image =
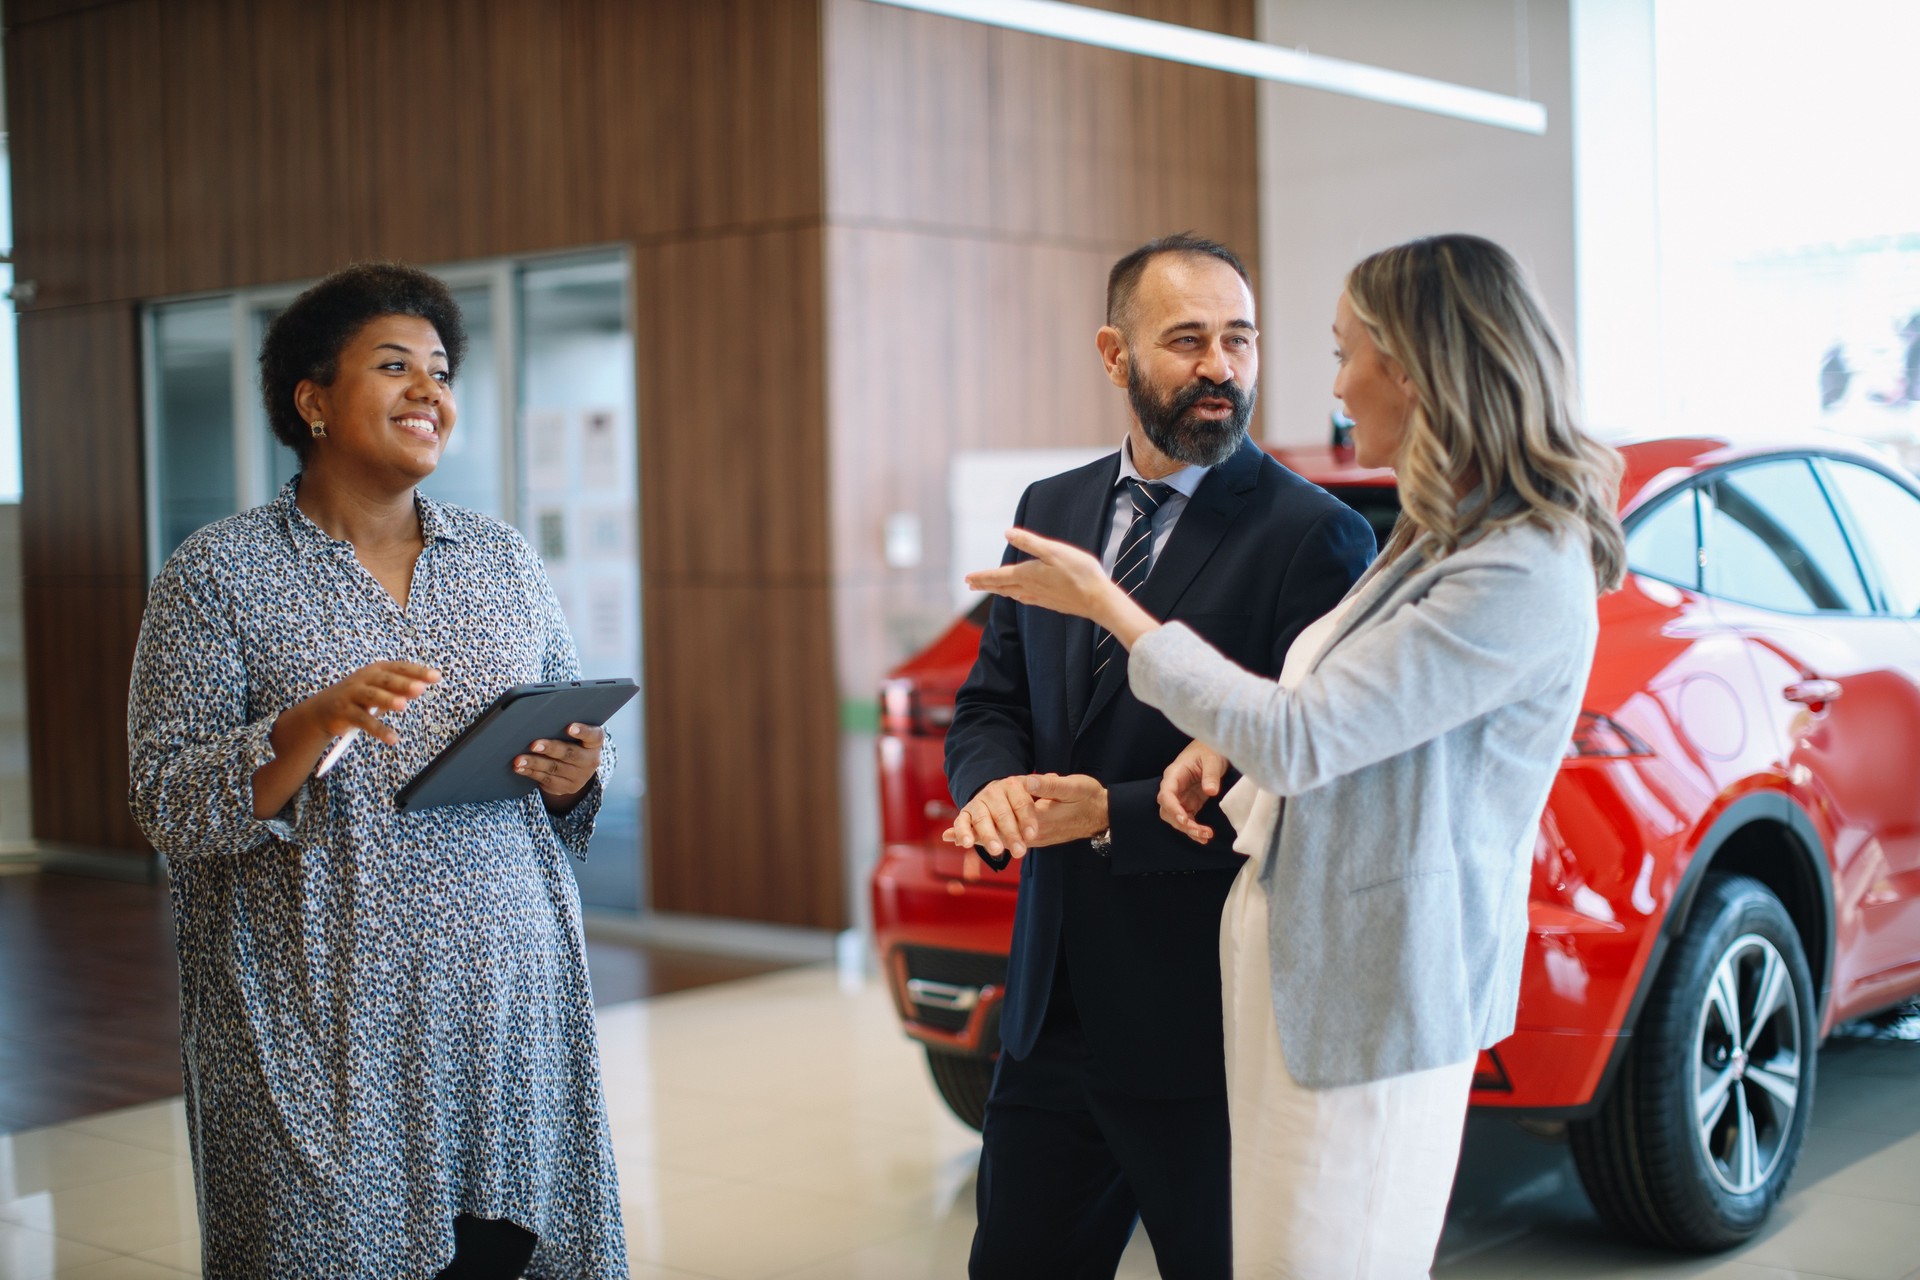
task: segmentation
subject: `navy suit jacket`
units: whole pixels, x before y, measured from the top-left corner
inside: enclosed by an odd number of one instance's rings
[[[1091,622],[997,598],[993,602],[976,664],[959,692],[945,744],[950,792],[962,806],[991,781],[1032,772],[1091,775],[1108,787],[1112,847],[1103,857],[1084,840],[1033,850],[1024,858],[1001,1029],[1003,1050],[1023,1059],[1032,1051],[1045,1017],[1058,955],[1063,953],[1090,1055],[1104,1077],[1136,1097],[1194,1097],[1225,1092],[1218,940],[1223,903],[1243,858],[1231,851],[1233,830],[1214,803],[1201,815],[1217,832],[1209,846],[1198,845],[1159,819],[1156,798],[1162,771],[1189,741],[1162,714],[1134,699],[1119,660],[1093,680]],[[1250,441],[1203,478],[1136,598],[1157,619],[1183,621],[1234,661],[1257,673],[1277,676],[1292,639],[1341,599],[1375,554],[1374,535],[1360,514],[1282,466]],[[1017,525],[1100,554],[1111,520],[1111,497],[1120,466],[1118,453],[1029,487],[1016,513]]]

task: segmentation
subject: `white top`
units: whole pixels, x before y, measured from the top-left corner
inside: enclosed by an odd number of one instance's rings
[[[1237,834],[1232,849],[1257,860],[1262,858],[1269,847],[1282,810],[1280,799],[1275,793],[1258,788],[1251,778],[1244,775],[1221,799],[1221,808],[1234,826]],[[1283,689],[1294,689],[1306,675],[1356,598],[1350,594],[1327,613],[1303,630],[1290,645],[1277,682]]]

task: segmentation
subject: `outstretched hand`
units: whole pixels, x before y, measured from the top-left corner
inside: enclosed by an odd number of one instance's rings
[[[1122,645],[1130,649],[1136,639],[1159,626],[1158,622],[1112,581],[1099,560],[1077,546],[1016,528],[1006,532],[1007,541],[1032,559],[966,575],[968,587],[1065,614],[1088,618],[1115,635]]]

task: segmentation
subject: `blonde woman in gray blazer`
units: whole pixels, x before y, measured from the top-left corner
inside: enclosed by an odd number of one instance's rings
[[[1526,900],[1535,830],[1584,693],[1596,636],[1595,596],[1618,585],[1625,553],[1615,510],[1618,458],[1576,424],[1566,353],[1526,276],[1507,252],[1480,238],[1449,234],[1375,253],[1351,270],[1336,308],[1336,392],[1351,417],[1358,463],[1396,468],[1404,515],[1381,556],[1338,607],[1295,640],[1278,681],[1241,670],[1182,624],[1159,625],[1077,548],[1016,530],[1008,538],[1027,559],[968,578],[974,587],[1095,620],[1128,647],[1131,689],[1195,739],[1162,780],[1161,816],[1199,842],[1212,834],[1195,816],[1233,766],[1243,779],[1223,800],[1248,857],[1224,912],[1221,942],[1233,1150],[1235,1276],[1400,1280],[1427,1275],[1445,1215],[1476,1054],[1513,1030],[1527,922]]]

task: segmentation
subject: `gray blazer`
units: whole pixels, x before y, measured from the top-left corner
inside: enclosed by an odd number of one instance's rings
[[[1349,1085],[1465,1061],[1512,1032],[1528,926],[1527,893],[1537,825],[1580,708],[1597,634],[1595,578],[1586,541],[1524,524],[1498,529],[1436,561],[1423,539],[1390,564],[1377,562],[1349,593],[1354,603],[1303,681],[1292,692],[1238,667],[1177,622],[1141,638],[1128,661],[1131,689],[1183,731],[1216,747],[1259,786],[1288,799],[1260,877],[1269,895],[1273,1000],[1281,1042],[1292,1077],[1308,1088]]]

